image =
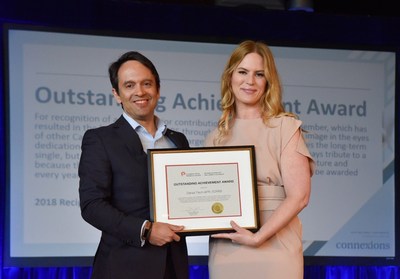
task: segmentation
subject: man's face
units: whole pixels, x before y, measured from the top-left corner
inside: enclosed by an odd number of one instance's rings
[[[156,108],[160,93],[157,87],[155,79],[151,71],[138,61],[131,60],[122,64],[118,72],[118,85],[119,95],[113,87],[113,94],[116,100],[120,104],[122,104],[125,112],[139,123],[142,123],[148,121],[153,121],[155,106]]]

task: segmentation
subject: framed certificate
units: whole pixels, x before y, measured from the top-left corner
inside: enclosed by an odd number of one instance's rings
[[[259,218],[254,146],[229,146],[224,147],[203,147],[187,149],[148,149],[150,192],[150,204],[152,221],[161,222],[184,226],[184,233],[193,235],[232,231],[230,220],[234,221],[243,227],[253,231],[259,229]]]

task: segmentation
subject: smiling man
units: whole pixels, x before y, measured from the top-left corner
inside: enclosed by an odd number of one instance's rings
[[[184,227],[163,223],[150,221],[150,214],[147,160],[147,148],[189,148],[188,140],[183,134],[167,128],[165,123],[154,114],[160,94],[160,79],[154,64],[139,52],[132,51],[124,54],[109,66],[109,75],[115,100],[122,106],[123,112],[121,117],[111,125],[86,131],[82,141],[82,151],[79,167],[80,184],[79,189],[81,212],[83,219],[101,231],[102,235],[94,260],[92,279],[114,278],[173,279],[189,279],[187,247],[185,239],[178,234]]]

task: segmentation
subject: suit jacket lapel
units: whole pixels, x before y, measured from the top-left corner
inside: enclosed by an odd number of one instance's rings
[[[124,142],[130,152],[135,155],[143,154],[144,153],[142,144],[139,137],[132,127],[125,119],[122,115],[114,124],[114,128],[116,133],[120,139]]]
[[[175,132],[169,129],[168,128],[164,136],[166,136],[174,143],[177,148],[186,148],[188,147],[186,143],[182,141],[183,138],[178,136]]]

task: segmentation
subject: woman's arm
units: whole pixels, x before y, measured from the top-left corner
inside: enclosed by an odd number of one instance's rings
[[[220,238],[227,238],[232,240],[233,242],[255,247],[259,246],[283,228],[296,216],[300,213],[302,209],[306,207],[309,201],[311,186],[311,175],[309,158],[300,153],[296,149],[301,135],[298,129],[284,149],[281,156],[281,172],[286,194],[286,197],[266,222],[257,233],[253,233],[248,230],[244,229],[232,222],[232,227],[237,231],[234,233],[226,233],[214,235],[211,237]]]

